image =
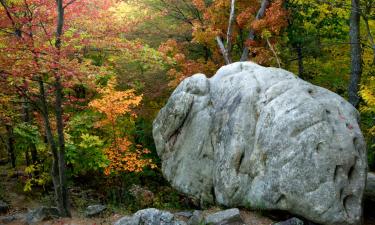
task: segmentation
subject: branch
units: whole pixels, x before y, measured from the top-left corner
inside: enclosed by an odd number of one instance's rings
[[[273,47],[269,41],[268,37],[266,40],[268,45],[273,53],[277,61],[279,69],[280,67],[281,69],[281,64],[276,52]]]
[[[230,64],[231,63],[229,58],[228,57],[228,53],[226,48],[225,50],[225,47],[220,37],[218,36],[217,35],[216,40],[217,42],[221,52],[224,58],[226,64]]]
[[[64,9],[75,2],[77,0],[73,0],[69,1],[69,2],[64,5],[66,6],[63,6],[63,10]]]
[[[362,15],[364,21],[366,30],[368,37],[368,39],[371,45],[371,47],[373,51],[373,63],[375,66],[375,43],[374,38],[371,32],[369,24],[368,19],[367,17],[363,15],[363,17]]]
[[[256,16],[255,20],[259,20],[260,19],[264,16],[266,9],[270,3],[270,0],[262,0],[261,6]],[[240,61],[247,61],[248,59],[249,52],[249,48],[245,45]],[[255,38],[255,31],[252,29],[250,29],[249,34],[247,40],[254,40]]]
[[[4,9],[7,15],[7,16],[11,22],[14,29],[15,34],[19,37],[22,37],[22,33],[20,29],[16,27],[18,26],[17,25],[10,12],[7,6],[5,1],[4,0],[0,0],[0,2]]]
[[[232,44],[232,39],[233,27],[235,15],[235,0],[231,0],[231,7],[229,19],[228,26],[227,35],[226,40],[227,38],[227,53],[228,59],[231,63],[232,62],[231,58]]]

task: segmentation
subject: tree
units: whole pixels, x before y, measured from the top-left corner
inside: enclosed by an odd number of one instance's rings
[[[54,185],[56,200],[61,216],[69,216],[65,169],[65,154],[64,121],[68,115],[62,108],[70,105],[65,101],[64,93],[74,89],[75,84],[90,80],[89,74],[98,72],[97,68],[81,58],[84,54],[82,42],[85,35],[103,35],[102,31],[107,33],[109,43],[118,36],[119,32],[93,30],[93,23],[82,27],[82,20],[90,15],[94,23],[100,21],[105,16],[110,15],[109,8],[116,1],[71,1],[65,2],[61,0],[51,1],[27,0],[23,1],[1,0],[2,11],[0,15],[1,46],[0,50],[4,57],[0,64],[2,69],[2,73],[6,75],[5,80],[19,94],[22,99],[27,99],[27,104],[32,104],[34,108],[38,110],[43,120],[46,135],[53,157],[53,162],[51,175]],[[97,38],[85,45],[92,45],[98,41],[103,42]],[[51,115],[52,111],[55,115],[55,120]],[[52,99],[50,93],[55,93]],[[55,140],[55,131],[58,136]],[[56,128],[52,126],[56,123]]]
[[[354,107],[358,106],[360,98],[358,94],[361,77],[362,71],[362,63],[360,31],[360,0],[352,0],[351,3],[350,29],[351,57],[351,73],[349,85],[348,89],[349,101]]]
[[[133,109],[138,106],[142,100],[142,96],[137,96],[134,92],[134,90],[120,91],[115,91],[116,79],[111,79],[106,87],[98,90],[102,94],[101,98],[91,101],[89,105],[90,107],[103,114],[104,118],[97,123],[97,127],[108,128],[110,135],[110,142],[109,147],[105,150],[109,163],[105,170],[105,175],[110,175],[111,173],[128,172],[141,172],[145,166],[155,167],[151,159],[143,159],[141,155],[149,153],[148,149],[143,149],[141,145],[134,145],[132,142],[129,134],[124,134],[118,126],[119,123],[118,118],[122,116],[127,115],[130,120],[134,119],[136,115]]]

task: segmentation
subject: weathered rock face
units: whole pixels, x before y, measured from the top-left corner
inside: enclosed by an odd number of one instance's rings
[[[315,222],[325,224],[354,224],[359,222],[361,214],[361,201],[365,185],[367,162],[364,140],[358,125],[358,112],[349,103],[334,93],[301,80],[291,73],[281,69],[262,67],[252,62],[232,64],[221,68],[210,80],[200,73],[186,79],[176,88],[165,107],[160,111],[154,122],[153,133],[158,153],[162,160],[162,169],[165,177],[180,191],[201,200],[202,203],[216,203],[228,206],[240,206],[261,209],[276,209],[287,210]]]

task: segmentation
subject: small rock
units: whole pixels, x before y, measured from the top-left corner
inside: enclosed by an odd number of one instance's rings
[[[189,218],[193,215],[193,212],[191,211],[183,211],[175,213],[176,216],[180,216],[184,217]]]
[[[117,221],[114,225],[154,225],[158,224],[169,225],[186,225],[186,223],[182,221],[176,219],[172,213],[166,211],[162,211],[154,208],[147,208],[149,209],[144,209],[136,212],[133,216],[128,216],[124,217]]]
[[[304,222],[301,220],[295,217],[292,218],[285,221],[279,222],[272,225],[304,225]]]
[[[98,205],[91,205],[86,208],[85,212],[85,216],[88,217],[93,217],[98,215],[103,212],[103,211],[107,209],[108,208],[104,205],[96,204]]]
[[[27,213],[26,218],[26,224],[31,225],[35,224],[42,221],[54,218],[58,218],[59,216],[59,212],[57,208],[53,207],[43,207],[45,206],[38,208]]]
[[[202,212],[203,211],[198,210],[195,210],[190,218],[187,223],[189,225],[198,225],[202,224],[203,220],[204,222],[204,218]]]
[[[6,224],[16,220],[17,219],[14,215],[10,215],[8,216],[4,216],[0,217],[0,223],[2,223]]]
[[[0,201],[0,213],[6,213],[9,209],[9,205],[5,202],[1,200]]]
[[[216,213],[208,215],[205,219],[205,224],[210,225],[243,225],[244,223],[240,215],[240,213],[239,209],[235,208],[231,209],[225,210],[224,211],[220,211]]]

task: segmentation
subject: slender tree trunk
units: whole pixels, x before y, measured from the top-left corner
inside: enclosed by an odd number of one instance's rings
[[[22,104],[23,111],[24,117],[24,122],[29,123],[31,122],[31,119],[29,111],[29,104],[27,99],[24,99],[25,103]],[[30,147],[31,157],[32,163],[35,164],[38,162],[38,156],[36,147],[34,143],[31,143]],[[26,154],[28,154],[27,152]]]
[[[216,39],[217,42],[220,50],[223,56],[224,60],[227,65],[231,63],[231,60],[229,59],[227,49],[225,47],[223,42],[219,36],[217,36]]]
[[[25,154],[25,160],[26,166],[29,166],[30,164],[30,160],[29,151],[30,150],[26,149]]]
[[[358,94],[360,81],[362,72],[362,60],[360,40],[360,5],[359,7],[360,0],[352,0],[351,8],[350,27],[350,32],[351,54],[351,72],[350,81],[348,89],[349,101],[354,107],[358,106],[360,98]]]
[[[16,160],[14,144],[15,140],[14,139],[13,130],[12,126],[8,125],[4,125],[6,126],[8,142],[8,148],[11,164],[14,169],[16,166]]]
[[[64,133],[63,128],[64,130],[63,120],[62,97],[63,99],[62,92],[62,88],[61,81],[59,76],[57,76],[55,86],[55,92],[56,97],[55,106],[56,117],[58,137],[59,152],[58,156],[59,162],[59,174],[61,189],[61,201],[62,199],[61,206],[61,216],[65,216],[70,217],[71,215],[69,209],[68,198],[68,194],[66,180],[66,174],[65,151],[65,146]]]
[[[62,202],[61,197],[61,188],[59,176],[58,157],[58,151],[56,143],[53,137],[52,129],[51,128],[50,121],[48,113],[48,109],[46,97],[45,92],[44,84],[41,77],[38,78],[38,79],[40,98],[41,102],[42,116],[44,122],[47,140],[50,146],[52,152],[53,158],[53,160],[51,172],[52,181],[53,181],[56,200],[59,210]]]
[[[63,120],[63,116],[62,101],[63,100],[61,75],[58,67],[55,72],[55,106],[57,127],[58,139],[59,150],[58,155],[59,179],[61,187],[60,192],[61,201],[59,204],[59,209],[61,216],[70,218],[71,214],[69,210],[68,197],[67,185],[66,180],[66,174],[65,151],[64,128]],[[57,11],[58,15],[57,18],[56,39],[55,46],[58,51],[58,54],[56,60],[59,64],[60,60],[60,53],[62,41],[61,38],[63,32],[64,20],[64,13],[63,0],[56,0],[57,6]]]
[[[267,8],[270,3],[270,0],[262,0],[260,9],[258,11],[255,20],[257,20],[261,19],[264,15]],[[248,60],[249,50],[248,46],[245,44],[240,61],[246,61]],[[249,34],[247,40],[254,40],[255,38],[255,32],[252,28],[249,32]]]
[[[369,40],[372,48],[373,54],[373,60],[372,64],[375,65],[375,41],[373,35],[372,35],[368,20],[367,16],[363,16],[364,21],[366,30],[368,37]]]
[[[235,0],[231,0],[231,4],[230,15],[228,23],[227,35],[226,40],[227,38],[227,48],[226,46],[227,51],[227,55],[230,62],[231,64],[232,60],[232,42],[233,30],[233,26],[235,19]]]
[[[229,15],[228,27],[226,37],[226,47],[224,44],[220,36],[217,36],[216,39],[217,42],[220,50],[223,56],[225,63],[228,64],[232,63],[232,39],[233,27],[235,15],[235,0],[231,0],[230,17]]]
[[[302,49],[299,43],[296,47],[297,52],[298,64],[298,71],[299,77],[303,78],[304,76],[304,71],[303,58]]]

